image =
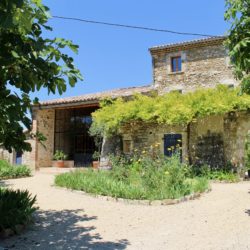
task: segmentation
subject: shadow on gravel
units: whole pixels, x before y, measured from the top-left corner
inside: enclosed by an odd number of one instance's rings
[[[246,211],[244,212],[250,216],[250,209],[246,209],[248,210],[244,210]]]
[[[39,211],[36,213],[34,225],[20,236],[15,236],[2,242],[1,245],[5,249],[19,249],[17,250],[40,249],[46,250],[53,249],[98,249],[102,250],[109,249],[125,249],[129,243],[125,238],[116,242],[106,241],[103,240],[100,234],[92,232],[96,227],[88,227],[84,226],[84,222],[98,219],[95,217],[89,217],[83,213],[85,211],[78,209],[80,210],[46,211]]]
[[[0,178],[0,187],[9,187],[13,186],[9,184],[5,181],[7,180],[1,180]]]

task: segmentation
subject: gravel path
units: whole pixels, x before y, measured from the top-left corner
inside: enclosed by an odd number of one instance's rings
[[[36,216],[36,223],[20,236],[15,236],[7,240],[0,242],[0,245],[8,249],[26,250],[31,249],[98,249],[102,250],[109,249],[146,249],[155,250],[162,249],[166,250],[185,249],[199,250],[250,249],[250,182],[245,182],[234,184],[212,184],[212,192],[203,195],[200,199],[171,206],[155,206],[129,205],[102,200],[65,190],[52,187],[54,175],[37,173],[34,177],[7,181],[3,183],[18,188],[27,189],[37,196],[40,209]]]

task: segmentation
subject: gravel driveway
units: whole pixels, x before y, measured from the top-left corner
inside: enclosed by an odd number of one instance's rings
[[[13,237],[0,243],[4,248],[21,250],[34,249],[104,249],[145,249],[156,250],[161,249],[168,250],[197,249],[201,250],[234,249],[250,249],[250,182],[245,182],[234,184],[212,184],[212,192],[203,195],[200,199],[186,202],[171,206],[155,206],[129,205],[110,201],[106,201],[65,190],[52,187],[54,176],[51,174],[37,173],[34,177],[7,181],[3,183],[18,188],[27,189],[37,195],[39,211],[36,215],[36,222],[23,235]]]

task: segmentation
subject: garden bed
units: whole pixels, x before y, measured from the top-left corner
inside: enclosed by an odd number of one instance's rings
[[[197,199],[201,197],[202,195],[211,191],[211,187],[207,188],[203,193],[199,192],[188,195],[185,196],[177,199],[173,199],[153,200],[142,200],[130,199],[120,198],[109,196],[100,195],[91,193],[88,193],[84,191],[71,189],[66,188],[62,187],[57,187],[57,188],[66,190],[71,192],[80,194],[85,195],[96,198],[101,200],[115,202],[131,205],[136,205],[155,206],[160,206],[173,205],[184,202]]]
[[[152,201],[156,200],[179,199],[192,194],[204,192],[209,189],[209,184],[207,178],[200,177],[190,178],[187,172],[187,167],[179,161],[178,157],[173,157],[169,159],[159,159],[156,161],[146,157],[139,160],[134,158],[126,161],[124,159],[114,160],[112,170],[108,171],[94,171],[90,169],[85,171],[78,170],[68,173],[58,175],[55,179],[55,185],[70,189],[82,191],[96,195],[107,196],[117,199],[119,198],[133,200],[145,200]]]
[[[18,178],[27,177],[31,176],[31,171],[27,166],[23,165],[18,165],[14,166],[10,164],[6,161],[4,160],[0,160],[0,179],[11,179]]]

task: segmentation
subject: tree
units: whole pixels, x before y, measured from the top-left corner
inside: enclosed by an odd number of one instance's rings
[[[23,126],[30,130],[31,122],[28,113],[34,103],[38,102],[37,98],[31,99],[29,95],[32,92],[38,91],[42,88],[46,88],[50,94],[58,92],[61,94],[66,91],[66,86],[67,80],[72,88],[78,80],[82,78],[79,70],[73,65],[73,58],[63,52],[66,47],[77,53],[79,47],[70,41],[61,38],[49,39],[43,37],[43,31],[52,31],[52,28],[46,24],[50,16],[48,12],[49,8],[43,5],[41,0],[1,0],[0,5],[0,145],[11,151],[13,147],[16,151],[31,150],[30,144],[25,141],[25,136],[23,132]],[[17,94],[10,90],[14,88],[19,90]]]
[[[235,75],[237,79],[241,80],[242,84],[242,91],[250,94],[250,0],[226,0],[226,5],[227,9],[225,13],[225,20],[231,23],[231,26],[229,31],[229,35],[227,41],[227,45],[229,49],[229,54],[231,58],[234,65]]]

